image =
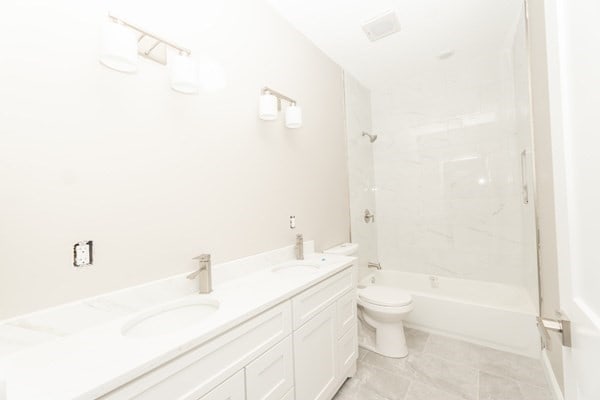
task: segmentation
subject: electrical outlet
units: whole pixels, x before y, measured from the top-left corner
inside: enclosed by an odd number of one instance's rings
[[[74,256],[73,265],[76,267],[91,266],[93,263],[93,241],[83,241],[75,244],[73,248],[73,258]]]

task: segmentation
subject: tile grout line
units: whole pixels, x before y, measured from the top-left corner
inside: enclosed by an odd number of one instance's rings
[[[497,377],[510,380],[515,383],[519,384],[523,384],[539,388],[547,389],[547,385],[538,385],[534,383],[522,381],[509,375],[500,373],[495,371],[482,370],[479,365],[475,366],[464,362],[429,351],[425,351],[430,342],[431,334],[429,334],[423,352],[432,357],[440,360],[464,367],[466,367],[478,371],[478,374],[483,373]],[[476,348],[478,347],[488,348],[484,346],[479,345],[453,338],[448,338],[474,347],[475,351],[480,351]],[[489,348],[497,351],[503,353],[520,356],[520,355],[491,348]],[[445,338],[447,338],[444,335],[436,335]]]
[[[404,397],[403,396],[403,400],[408,400],[408,395],[409,397],[410,390],[413,384],[413,380],[411,378],[409,381],[409,386],[408,384],[407,390]]]
[[[477,385],[476,383],[477,391],[477,396],[476,396],[478,400],[481,400],[480,380],[481,376],[481,371],[480,369],[476,369],[477,371]]]
[[[428,332],[425,332],[427,335],[427,339],[426,337],[425,343],[423,347],[423,351],[421,353],[425,354],[426,352],[427,354],[427,348],[429,344],[430,340],[432,334]],[[418,331],[420,332],[424,332],[425,331]]]
[[[481,368],[481,362],[486,360],[481,358],[483,355],[488,356],[487,354],[482,354],[478,351],[480,347],[485,350],[484,346],[473,345],[474,349],[463,349],[467,351],[473,350],[475,358],[476,364],[472,363],[468,364],[452,358],[448,358],[447,353],[451,356],[456,354],[442,352],[442,356],[432,351],[432,345],[434,338],[431,333],[420,331],[427,335],[423,341],[422,352],[415,349],[409,349],[409,354],[418,355],[423,355],[432,359],[440,361],[469,369],[476,374],[476,379],[473,381],[475,392],[472,400],[489,400],[489,398],[482,398],[482,394],[481,390],[482,384],[482,374],[490,375],[494,377],[508,380],[516,385],[521,395],[524,393],[522,387],[526,386],[534,389],[536,388],[548,390],[548,387],[544,385],[537,385],[526,380],[524,381],[509,375],[496,371],[488,372]],[[409,400],[411,391],[420,380],[403,373],[399,373],[391,366],[387,367],[378,363],[365,363],[371,368],[396,376],[407,379],[408,383],[405,395],[402,398],[402,400]],[[364,361],[370,353],[378,354],[369,350],[363,349],[361,360]],[[434,385],[433,387],[452,395],[462,397],[459,393],[449,392],[444,388],[438,388]],[[472,344],[453,338],[470,346]]]

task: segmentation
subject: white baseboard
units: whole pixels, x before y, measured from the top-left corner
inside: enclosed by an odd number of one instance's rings
[[[547,349],[543,349],[541,355],[541,357],[545,375],[554,400],[564,400],[563,394],[559,384],[554,373],[549,359]]]

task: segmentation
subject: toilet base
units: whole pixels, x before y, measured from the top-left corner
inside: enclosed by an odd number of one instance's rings
[[[390,354],[385,354],[379,351],[376,347],[369,344],[363,343],[358,345],[360,346],[359,347],[369,351],[380,355],[389,358],[394,358],[398,359],[405,358],[408,356],[408,351],[405,356],[397,356],[399,357],[388,355]]]
[[[398,322],[391,324],[387,324],[383,327],[379,326],[374,333],[372,327],[364,326],[365,322],[360,321],[359,325],[359,346],[365,349],[390,358],[403,358],[408,355],[408,351],[402,322]]]
[[[396,358],[403,358],[408,355],[408,351],[402,322],[397,322],[397,323],[381,325],[376,329],[376,342],[375,346],[376,352],[387,357]]]

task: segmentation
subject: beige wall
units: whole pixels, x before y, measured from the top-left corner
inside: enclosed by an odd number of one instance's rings
[[[553,165],[550,133],[550,122],[548,90],[548,84],[544,4],[544,0],[529,0],[529,26],[531,73],[536,179],[536,208],[540,241],[540,248],[539,252],[541,275],[540,279],[542,300],[541,309],[542,316],[548,318],[556,318],[556,311],[560,309],[556,244],[556,233],[554,207]],[[563,385],[562,354],[560,335],[551,332],[551,348],[548,353],[554,372],[560,385]]]
[[[228,74],[228,87],[220,93],[185,96],[169,90],[167,68],[141,59],[137,75],[121,74],[102,67],[98,62],[99,27],[110,7],[107,1],[40,0],[6,0],[0,18],[0,152],[0,318],[10,316],[187,271],[194,267],[192,257],[208,251],[220,262],[292,244],[297,231],[323,248],[348,240],[348,186],[345,148],[342,70],[261,1],[227,0],[221,13],[203,11],[202,4],[219,2],[161,1],[115,1],[120,16],[192,49],[195,54],[209,52],[222,62]],[[304,110],[304,129],[286,130],[282,120],[268,124],[257,119],[258,94],[264,84],[295,97]],[[72,265],[72,245],[79,240],[94,240],[96,261],[92,268],[76,270]],[[288,227],[288,215],[297,215],[298,230],[292,232]]]

